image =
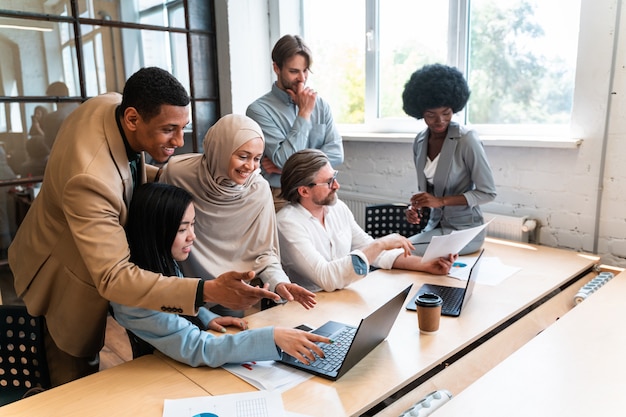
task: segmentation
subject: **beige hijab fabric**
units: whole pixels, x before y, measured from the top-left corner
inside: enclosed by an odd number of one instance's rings
[[[231,156],[237,149],[250,140],[264,137],[261,129],[255,121],[243,115],[227,115],[218,120],[208,131],[203,142],[204,154],[186,154],[172,157],[164,168],[160,181],[184,188],[193,195],[196,214],[195,232],[197,237],[188,260],[179,264],[185,276],[212,279],[227,271],[255,271],[264,282],[269,282],[272,291],[278,282],[289,282],[280,264],[277,229],[273,200],[269,186],[258,169],[248,177],[244,185],[238,185],[227,176]]]

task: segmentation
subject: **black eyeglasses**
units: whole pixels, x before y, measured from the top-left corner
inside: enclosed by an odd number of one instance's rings
[[[310,187],[322,185],[326,185],[329,189],[332,189],[334,183],[337,179],[338,171],[335,171],[333,177],[329,180],[327,182],[319,183],[311,183],[307,185]]]

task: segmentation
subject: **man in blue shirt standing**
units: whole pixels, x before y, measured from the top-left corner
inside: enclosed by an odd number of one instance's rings
[[[342,140],[335,126],[329,105],[312,89],[306,86],[312,62],[311,51],[298,35],[285,35],[277,41],[272,51],[273,70],[278,78],[269,92],[252,103],[246,111],[246,115],[256,121],[261,127],[265,136],[265,147],[264,156],[261,163],[263,175],[271,185],[277,212],[285,204],[284,200],[278,198],[280,191],[280,178],[283,165],[292,154],[303,149],[311,148],[318,149],[326,154],[333,167],[340,165],[344,158]]]

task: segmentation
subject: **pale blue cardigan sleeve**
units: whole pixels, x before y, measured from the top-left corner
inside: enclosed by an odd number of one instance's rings
[[[274,341],[274,327],[268,327],[243,331],[236,334],[228,334],[217,337],[208,332],[202,330],[184,318],[174,314],[111,303],[115,318],[123,327],[130,330],[140,338],[149,343],[162,353],[178,361],[194,367],[202,366],[219,367],[227,363],[239,363],[249,361],[276,360],[280,359],[280,352]],[[217,315],[203,308],[198,316],[205,325]]]

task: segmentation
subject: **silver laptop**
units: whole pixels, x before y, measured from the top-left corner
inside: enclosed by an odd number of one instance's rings
[[[335,380],[342,376],[387,337],[412,287],[411,284],[368,316],[362,319],[358,327],[331,321],[312,331],[312,333],[319,334],[329,338],[335,342],[331,344],[318,343],[327,356],[323,359],[316,356],[316,361],[308,365],[283,352],[280,362],[331,380]]]
[[[405,307],[410,310],[416,310],[415,300],[420,294],[427,293],[434,293],[440,296],[443,300],[442,311],[442,315],[457,317],[461,314],[462,307],[466,305],[473,292],[474,287],[479,273],[481,261],[484,249],[480,253],[474,264],[471,268],[467,282],[465,287],[454,287],[431,284],[424,284]]]

